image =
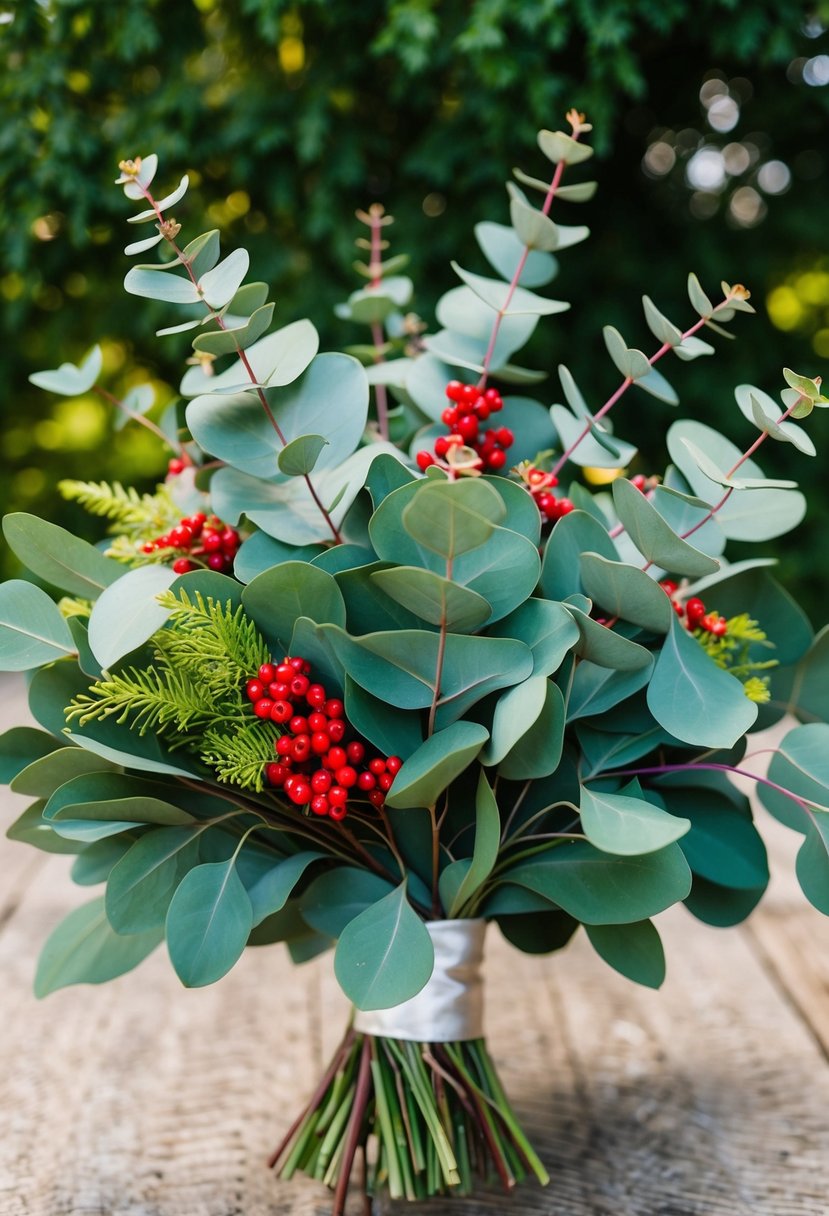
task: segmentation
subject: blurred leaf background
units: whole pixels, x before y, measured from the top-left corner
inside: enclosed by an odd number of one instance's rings
[[[829,3],[716,0],[366,0],[359,4],[322,0],[31,0],[11,5],[0,0],[0,297],[3,341],[0,350],[1,508],[31,510],[94,534],[95,526],[55,497],[59,477],[107,478],[147,486],[163,474],[167,455],[138,427],[112,435],[107,407],[98,397],[57,401],[26,383],[29,372],[80,358],[97,339],[105,349],[105,385],[117,394],[151,377],[163,402],[173,394],[189,350],[186,338],[153,339],[166,313],[122,293],[129,205],[113,184],[119,158],[158,152],[162,191],[189,172],[192,191],[176,215],[188,240],[210,225],[220,227],[225,247],[248,246],[254,275],[272,284],[280,323],[309,315],[322,333],[323,349],[364,338],[333,316],[333,305],[357,285],[353,270],[356,208],[380,200],[396,217],[393,252],[410,252],[418,313],[430,321],[435,298],[455,282],[448,260],[484,270],[471,233],[476,220],[508,218],[504,184],[514,164],[533,174],[545,168],[534,138],[539,126],[556,128],[573,104],[593,121],[599,191],[593,202],[558,218],[591,225],[592,240],[564,256],[556,294],[573,302],[573,312],[540,326],[526,362],[552,370],[565,359],[597,405],[615,385],[615,374],[602,349],[601,324],[618,325],[631,345],[650,345],[638,300],[644,291],[677,322],[690,318],[684,280],[692,268],[712,293],[721,279],[747,283],[759,311],[713,359],[670,367],[685,413],[713,421],[739,443],[747,437],[731,388],[748,380],[776,394],[783,364],[820,376],[829,360],[829,247],[826,195],[829,178]],[[807,522],[780,556],[783,576],[816,616],[826,595],[813,560],[829,522],[824,459],[798,459],[786,445],[774,445],[774,475],[799,478],[811,501]],[[665,408],[636,394],[625,405],[618,428],[642,447],[640,472],[662,467]],[[538,393],[548,403],[560,397],[555,375]],[[829,451],[822,414],[814,422],[819,451]]]

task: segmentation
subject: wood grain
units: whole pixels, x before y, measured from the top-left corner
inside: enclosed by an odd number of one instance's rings
[[[515,1216],[821,1216],[829,1212],[829,958],[827,921],[797,898],[787,873],[795,837],[772,824],[775,851],[784,863],[766,905],[743,930],[713,931],[676,908],[659,919],[669,959],[669,976],[660,994],[642,990],[613,974],[593,953],[583,934],[559,957],[536,959],[518,954],[490,931],[488,1035],[503,1078],[554,1179],[546,1190],[526,1186],[508,1203],[497,1193],[427,1207],[432,1216],[492,1216],[510,1209]],[[67,858],[39,856],[5,841],[0,846],[0,1028],[0,1214],[6,1216],[325,1216],[328,1196],[316,1183],[275,1183],[263,1162],[340,1034],[348,1011],[324,958],[295,970],[280,946],[249,952],[223,982],[205,990],[183,991],[160,950],[135,972],[107,985],[64,990],[39,1003],[30,994],[36,953],[48,930],[69,909],[89,897],[69,882]],[[18,720],[17,695],[0,685],[0,724]],[[3,794],[3,823],[24,801]],[[420,1213],[428,1209],[402,1203],[394,1211]]]

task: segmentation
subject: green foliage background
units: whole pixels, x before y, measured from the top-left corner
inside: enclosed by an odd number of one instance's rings
[[[111,440],[105,405],[96,398],[57,403],[26,383],[30,371],[80,357],[96,339],[104,339],[106,383],[116,393],[151,374],[169,397],[188,351],[186,337],[155,342],[151,333],[167,317],[121,292],[128,232],[123,194],[111,185],[119,158],[158,151],[162,190],[188,171],[193,185],[179,218],[189,239],[210,224],[222,228],[225,244],[248,246],[255,275],[272,283],[282,323],[308,314],[323,333],[323,349],[362,338],[333,317],[332,305],[354,287],[354,209],[381,200],[396,217],[394,251],[410,252],[419,313],[430,320],[433,302],[453,281],[449,258],[483,270],[471,233],[475,220],[507,218],[503,182],[515,164],[532,173],[544,167],[534,141],[538,126],[558,127],[571,104],[586,112],[596,127],[598,196],[562,219],[591,224],[592,241],[564,256],[557,294],[573,301],[573,313],[540,327],[528,360],[550,369],[564,358],[598,404],[616,384],[601,343],[601,324],[615,323],[633,346],[649,342],[637,302],[643,291],[677,321],[688,315],[683,282],[692,268],[712,292],[721,278],[748,284],[760,313],[716,359],[671,368],[686,411],[711,420],[739,441],[744,433],[730,386],[747,379],[774,393],[783,363],[815,376],[829,357],[829,259],[825,223],[827,126],[829,81],[829,6],[820,2],[808,17],[793,0],[696,0],[475,0],[368,0],[360,4],[257,0],[40,0],[0,12],[0,155],[3,336],[0,356],[3,469],[0,507],[33,510],[76,526],[82,521],[53,496],[57,477],[115,478],[148,485],[166,463],[153,440],[132,427]],[[829,519],[822,459],[807,465],[776,444],[776,475],[800,478],[812,504],[796,550],[783,555],[783,575],[814,610],[822,599],[810,558]],[[728,177],[720,190],[692,191],[685,178],[689,158],[702,146],[756,148],[755,163]],[[663,427],[651,424],[663,407],[636,396],[622,430],[654,457]],[[704,80],[720,79],[739,109],[731,131],[713,130],[699,96]],[[765,196],[755,177],[766,161],[783,161],[792,175],[787,192]],[[754,190],[765,216],[753,226],[735,222],[739,190]],[[641,167],[655,143],[669,147],[674,166],[661,173]],[[553,380],[545,397],[559,398]]]

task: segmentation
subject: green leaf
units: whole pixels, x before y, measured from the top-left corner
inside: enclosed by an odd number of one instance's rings
[[[236,870],[234,856],[226,861],[198,865],[187,873],[175,891],[166,916],[166,935],[170,959],[178,977],[186,987],[201,987],[219,980],[235,965],[242,953],[253,925],[253,917],[251,901]]]
[[[783,368],[783,376],[790,388],[814,402],[821,399],[821,390],[819,382],[813,379],[798,374],[788,368]]]
[[[728,798],[709,788],[675,788],[667,783],[659,787],[671,814],[685,816],[691,828],[680,844],[693,872],[716,884],[742,890],[764,889],[768,881],[769,873],[765,846],[751,819],[750,810],[737,808]]]
[[[189,263],[192,271],[197,280],[204,274],[215,266],[219,259],[220,253],[220,235],[218,229],[213,229],[196,237],[186,245],[183,251],[184,257]]]
[[[111,770],[115,767],[105,760],[90,753],[79,747],[61,747],[39,758],[21,770],[11,782],[12,792],[35,796],[41,798],[49,798],[61,785],[75,777],[89,773]]]
[[[199,281],[199,290],[205,301],[215,310],[221,309],[232,300],[240,286],[249,268],[249,255],[245,249],[237,249],[233,251],[214,268],[202,275]]]
[[[139,297],[177,304],[194,304],[199,302],[201,298],[198,288],[186,275],[175,273],[164,273],[169,269],[169,265],[142,265],[131,268],[124,279],[124,288],[128,293]]]
[[[141,823],[165,825],[180,825],[193,823],[193,816],[159,795],[165,787],[138,777],[116,772],[93,772],[74,777],[60,786],[49,798],[44,815],[56,831],[63,832],[68,825],[62,821],[89,820],[106,822],[119,820]]]
[[[315,851],[303,851],[281,860],[262,851],[243,851],[238,860],[238,870],[251,902],[254,927],[263,922],[266,918],[282,909],[307,869],[316,861],[324,858],[325,854]]]
[[[154,208],[150,208],[138,214],[128,217],[127,223],[138,223],[156,219],[159,211],[164,211],[176,205],[185,195],[189,186],[189,177],[184,175],[175,190],[157,202]]]
[[[319,347],[319,336],[311,322],[304,319],[292,323],[260,339],[245,351],[245,358],[252,371],[257,383],[273,387],[290,384],[304,372],[316,355]],[[191,366],[182,379],[180,390],[183,396],[190,397],[212,393],[231,394],[250,383],[250,376],[241,359],[237,359],[220,374],[206,375],[200,366]]]
[[[280,542],[261,531],[256,531],[243,542],[237,554],[234,566],[234,575],[240,582],[249,583],[258,575],[283,562],[293,560],[310,561],[319,554],[325,552],[320,546],[297,547]]]
[[[616,671],[583,660],[576,667],[571,684],[567,708],[569,722],[584,717],[594,717],[604,713],[641,689],[648,683],[652,670],[650,666],[644,666],[632,671]]]
[[[534,675],[509,689],[499,697],[495,708],[489,741],[481,753],[481,763],[488,766],[500,763],[522,737],[535,723],[542,711],[546,698],[547,680],[545,676]]]
[[[492,534],[494,525],[504,518],[506,509],[501,498],[491,486],[476,479],[462,479],[454,482],[434,481],[421,483],[403,512],[401,517],[404,528],[415,541],[440,555],[448,561],[483,544]]]
[[[501,821],[497,802],[485,774],[480,771],[475,800],[475,835],[471,862],[447,910],[448,917],[455,917],[459,915],[463,907],[480,889],[491,873],[497,861],[500,843]]]
[[[559,446],[564,450],[573,449],[568,457],[571,462],[581,467],[620,468],[630,465],[637,453],[637,449],[630,444],[615,437],[602,435],[598,438],[592,433],[596,427],[588,420],[580,420],[563,405],[553,404],[550,409],[551,418],[558,434]]]
[[[750,729],[757,716],[757,706],[748,700],[739,681],[716,664],[678,621],[673,620],[663,648],[658,655],[648,690],[647,702],[653,716],[668,733],[692,745],[713,748],[731,747]]]
[[[829,915],[829,814],[815,810],[804,840],[796,858],[796,871],[800,886],[810,903],[824,914]]]
[[[74,653],[75,647],[69,628],[57,607],[45,591],[24,580],[11,579],[0,585],[0,671],[26,671]]]
[[[191,827],[159,827],[147,833],[135,841],[110,872],[105,897],[106,916],[117,933],[129,935],[163,927],[172,896],[183,877],[198,861],[199,837]]]
[[[746,919],[758,904],[764,892],[764,886],[751,890],[738,890],[709,882],[698,875],[694,875],[692,890],[684,902],[691,914],[704,923],[716,927],[730,927],[740,923]]]
[[[636,857],[618,857],[603,852],[586,842],[577,841],[560,845],[537,857],[517,864],[504,872],[504,880],[526,886],[550,900],[585,924],[630,924],[650,917],[686,897],[691,887],[691,873],[679,846],[674,843],[659,851]]]
[[[682,441],[695,464],[702,474],[717,485],[737,490],[788,489],[796,488],[796,482],[784,480],[774,480],[766,478],[737,478],[729,474],[723,473],[716,464],[708,455],[688,438],[684,438]]]
[[[452,633],[472,633],[491,617],[492,609],[488,601],[475,592],[433,572],[410,566],[400,566],[395,568],[376,570],[370,577],[390,597],[433,625],[444,625]]]
[[[697,276],[693,273],[689,273],[688,280],[688,294],[692,308],[702,317],[706,318],[710,318],[714,311],[714,307],[712,303],[701,287]]]
[[[603,328],[603,335],[608,352],[619,372],[626,378],[636,380],[648,375],[651,370],[651,365],[646,355],[638,349],[628,348],[621,334],[613,327],[608,325]]]
[[[426,985],[434,966],[434,949],[424,923],[407,902],[405,881],[396,889],[362,912],[344,928],[336,949],[334,961],[335,974],[344,993],[359,1010],[391,1008],[416,995]]]
[[[48,853],[63,854],[76,853],[85,846],[81,843],[65,839],[57,834],[50,825],[44,822],[42,814],[46,800],[39,800],[28,807],[11,825],[6,832],[7,839],[29,845]]]
[[[581,578],[586,594],[610,616],[624,619],[656,633],[667,633],[674,612],[668,597],[659,585],[641,570],[624,563],[611,561],[595,553],[583,553],[580,560]]]
[[[758,794],[762,803],[777,819],[795,830],[807,832],[811,820],[801,803],[824,811],[829,809],[829,726],[822,721],[796,727],[788,732],[777,746],[768,769],[768,778],[793,796],[788,798],[780,791],[758,783]]]
[[[776,440],[791,443],[800,451],[812,457],[816,454],[815,446],[809,434],[800,427],[789,421],[779,422],[782,411],[775,401],[760,390],[748,385],[738,385],[735,390],[735,397],[742,413],[760,429]]]
[[[125,832],[119,835],[105,838],[88,845],[82,846],[82,850],[76,857],[71,870],[72,882],[82,886],[92,886],[106,881],[115,865],[132,846],[136,838],[132,833]],[[55,836],[56,841],[62,839]]]
[[[347,677],[345,681],[345,699],[346,717],[357,732],[371,743],[384,755],[396,755],[403,759],[408,758],[423,742],[423,731],[419,714],[400,710],[388,704],[386,700],[374,696]]]
[[[338,938],[347,925],[361,913],[393,890],[392,884],[372,872],[349,866],[339,866],[316,877],[300,897],[299,904],[303,920],[314,929],[334,939]]]
[[[491,628],[494,635],[512,637],[525,643],[530,648],[533,659],[532,677],[552,675],[558,670],[567,654],[580,638],[578,627],[565,607],[548,599],[530,598]]]
[[[38,963],[34,986],[35,995],[40,998],[63,987],[79,983],[99,984],[126,973],[143,961],[162,940],[163,934],[157,930],[128,937],[117,935],[107,921],[102,897],[73,910],[51,933],[42,950]]]
[[[37,387],[64,396],[79,396],[89,391],[96,382],[101,370],[103,358],[100,346],[94,345],[79,367],[67,362],[62,364],[56,369],[33,373],[29,377],[29,381]]]
[[[511,281],[526,253],[525,246],[511,226],[488,221],[476,223],[474,230],[476,239],[485,257],[496,271],[507,281]],[[547,253],[531,250],[522,267],[519,284],[528,288],[546,285],[556,276],[558,270],[556,259]]]
[[[287,652],[297,619],[304,616],[321,623],[346,626],[346,607],[340,588],[332,575],[305,561],[287,561],[256,576],[242,592],[242,601],[246,612],[255,622],[273,651]]]
[[[635,386],[645,391],[650,395],[661,401],[673,406],[677,405],[679,401],[677,393],[663,375],[653,367],[646,375],[638,377],[635,381]]]
[[[63,742],[52,735],[31,726],[18,726],[11,728],[0,735],[0,783],[8,784],[24,769],[33,764],[38,760],[62,748]]]
[[[587,614],[574,606],[565,605],[579,628],[580,638],[574,649],[579,656],[592,662],[619,671],[635,671],[642,668],[649,668],[653,658],[648,650],[588,616]]]
[[[616,971],[635,982],[654,989],[660,988],[667,973],[663,946],[657,930],[649,919],[624,925],[587,925],[586,930],[591,943],[599,955]]]
[[[640,552],[650,561],[666,570],[696,578],[716,571],[719,567],[719,562],[679,537],[642,492],[625,478],[617,478],[613,483],[612,490],[615,507],[630,538]]]
[[[642,855],[658,851],[685,835],[692,825],[689,820],[666,812],[642,799],[620,794],[613,794],[582,787],[580,805],[581,825],[587,839],[597,848],[606,853],[624,856]]]
[[[567,311],[570,307],[570,303],[546,298],[520,287],[515,287],[510,295],[510,286],[506,282],[481,276],[465,270],[454,260],[451,264],[454,271],[479,299],[483,300],[490,308],[504,316],[523,314],[536,315],[551,315]]]
[[[275,305],[268,303],[259,308],[241,325],[230,327],[213,332],[200,334],[193,341],[193,349],[197,352],[202,352],[218,356],[245,349],[257,341],[268,329],[271,323]]]
[[[308,434],[296,438],[290,442],[278,453],[277,462],[280,472],[291,477],[304,476],[313,470],[324,447],[329,443],[322,435]]]
[[[559,239],[557,227],[551,219],[541,211],[531,206],[524,195],[513,183],[509,182],[506,187],[510,195],[510,216],[513,227],[519,239],[529,249],[542,252],[554,252],[559,246]]]
[[[540,588],[549,600],[565,600],[569,595],[582,592],[580,568],[581,553],[587,551],[596,553],[611,561],[618,561],[619,554],[605,527],[584,511],[574,510],[558,521],[547,542],[541,571]]]
[[[701,356],[713,355],[716,352],[714,347],[695,336],[691,335],[684,338],[680,345],[674,347],[674,352],[681,361],[690,361]]]
[[[115,662],[138,648],[165,624],[170,612],[158,603],[156,597],[176,582],[177,576],[170,567],[150,565],[130,570],[103,592],[94,606],[89,619],[89,646],[103,669],[109,669]]]
[[[499,775],[508,780],[526,780],[547,776],[557,769],[561,758],[565,721],[565,708],[564,697],[556,684],[548,680],[545,683],[545,698],[541,712],[529,729],[522,736],[499,765]]]
[[[475,722],[458,721],[431,735],[405,762],[395,777],[393,785],[386,798],[386,805],[391,808],[401,808],[433,805],[450,783],[464,771],[478,754],[489,736],[487,729]]]
[[[73,595],[88,599],[96,599],[101,591],[123,575],[124,565],[106,557],[91,545],[58,526],[29,514],[18,512],[6,516],[3,521],[3,533],[11,549],[26,567],[40,578]]]
[[[662,343],[675,347],[679,345],[682,340],[682,331],[666,318],[655,306],[649,296],[645,295],[642,299],[646,322],[653,335]]]
[[[592,147],[576,140],[572,136],[560,131],[552,131],[543,129],[538,132],[537,139],[538,145],[544,155],[551,161],[556,164],[563,161],[567,165],[581,164],[593,155]]]

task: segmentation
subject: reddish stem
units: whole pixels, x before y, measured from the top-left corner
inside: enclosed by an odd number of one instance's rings
[[[370,1091],[371,1038],[367,1034],[363,1041],[359,1069],[354,1097],[332,1209],[332,1216],[343,1216],[349,1182]]]

